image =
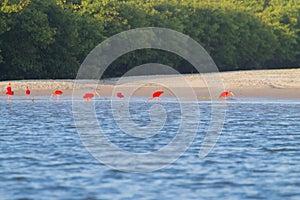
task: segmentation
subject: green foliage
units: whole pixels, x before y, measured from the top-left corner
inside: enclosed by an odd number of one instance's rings
[[[6,51],[2,51],[3,61],[0,65],[0,79],[7,79],[65,78],[74,78],[81,62],[86,54],[100,41],[103,39],[98,21],[85,15],[80,16],[74,13],[70,10],[63,10],[55,1],[47,0],[35,0],[18,12],[11,14],[6,23],[11,28],[0,35],[0,48]]]
[[[56,78],[74,78],[81,62],[94,47],[108,37],[125,30],[142,27],[163,27],[172,29],[188,35],[202,45],[209,52],[221,71],[233,70],[293,67],[299,67],[300,56],[300,4],[295,0],[205,0],[0,0],[0,80],[11,79]],[[193,67],[181,57],[165,51],[145,49],[129,53],[121,57],[113,63],[105,73],[106,77],[119,76],[135,66],[151,62],[166,64],[183,73],[190,73],[194,71]]]

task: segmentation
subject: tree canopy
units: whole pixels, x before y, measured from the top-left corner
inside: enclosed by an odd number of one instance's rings
[[[186,34],[201,44],[208,52],[214,60],[221,71],[253,69],[288,68],[299,67],[300,61],[300,6],[297,0],[161,0],[0,0],[0,80],[15,79],[40,79],[75,78],[80,65],[84,59],[93,48],[104,40],[122,31],[142,27],[160,27],[169,28]],[[106,77],[120,76],[133,67],[139,65],[151,62],[166,64],[183,73],[190,73],[194,71],[193,67],[181,57],[161,50],[144,49],[132,52],[122,56],[113,63],[105,73]]]

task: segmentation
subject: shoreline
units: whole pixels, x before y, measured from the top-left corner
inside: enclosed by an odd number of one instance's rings
[[[209,88],[215,94],[219,92],[229,90],[233,92],[237,98],[241,97],[250,98],[269,98],[292,99],[300,99],[300,69],[263,70],[241,71],[226,72],[207,74],[161,75],[126,77],[120,79],[112,78],[114,79],[101,80],[98,85],[93,81],[63,80],[32,80],[0,81],[0,98],[6,97],[6,88],[9,81],[12,85],[12,88],[15,93],[13,97],[18,96],[25,96],[25,87],[28,86],[31,91],[31,95],[35,97],[51,95],[54,90],[59,89],[63,91],[63,95],[73,95],[73,88],[76,96],[80,96],[88,92],[92,92],[95,88],[101,96],[107,97],[111,96],[117,92],[121,92],[126,96],[131,96],[144,97],[151,96],[152,92],[158,90],[164,90],[165,92],[162,97],[187,97],[191,95],[191,91],[193,90],[198,99],[209,98],[210,94]]]

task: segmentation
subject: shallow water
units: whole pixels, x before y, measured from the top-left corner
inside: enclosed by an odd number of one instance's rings
[[[149,173],[127,173],[112,169],[101,163],[86,149],[77,131],[73,116],[72,102],[64,100],[58,101],[38,100],[34,102],[21,100],[11,101],[0,101],[1,116],[0,121],[0,193],[1,199],[135,199],[248,199],[300,199],[300,173],[300,103],[296,101],[289,101],[258,99],[242,99],[234,101],[228,101],[226,107],[226,116],[222,133],[213,150],[203,160],[197,156],[209,125],[211,102],[199,102],[200,110],[199,128],[195,139],[187,151],[173,163],[162,169]],[[150,123],[149,110],[151,106],[158,104],[166,109],[167,117],[165,124],[160,133],[150,138],[136,138],[128,135],[121,131],[115,123],[109,101],[97,101],[88,103],[81,102],[83,108],[95,105],[98,119],[107,138],[125,151],[137,153],[145,153],[158,150],[169,143],[178,131],[181,113],[179,108],[179,104],[172,102],[149,103],[141,101],[131,102],[130,107],[133,121],[139,125],[144,126]],[[151,160],[150,165],[156,165],[156,160]]]

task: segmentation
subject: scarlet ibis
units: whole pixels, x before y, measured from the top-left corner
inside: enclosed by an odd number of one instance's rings
[[[59,100],[61,94],[62,96],[63,92],[60,90],[56,90],[51,94],[50,98],[51,100],[53,96],[56,95],[57,99]]]
[[[62,95],[64,93],[60,90],[55,90],[53,93],[53,95]]]
[[[26,90],[25,93],[27,96],[30,95],[31,92],[30,91],[28,87],[29,86],[26,86]]]
[[[229,91],[224,91],[226,92],[222,92],[219,97],[220,98],[226,99],[227,97],[232,96],[234,97],[235,95],[234,96],[233,92]]]
[[[31,93],[27,85],[26,87],[25,93],[26,95],[26,100],[30,99],[29,98],[30,93]]]
[[[157,91],[153,93],[152,96],[153,97],[148,98],[148,100],[152,100],[152,99],[156,98],[157,102],[158,100],[158,98],[165,92],[161,91]]]
[[[120,92],[119,92],[115,95],[119,98],[124,98],[124,95]]]
[[[90,101],[90,99],[91,99],[96,95],[100,96],[97,92],[97,91],[92,92],[94,93],[87,93],[82,97],[86,100],[84,101]]]
[[[12,95],[14,95],[14,91],[13,93],[11,86],[11,83],[8,83],[6,94],[8,95],[8,100],[10,100]]]

